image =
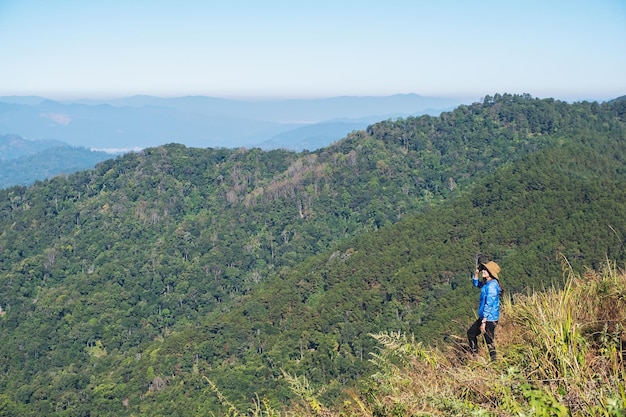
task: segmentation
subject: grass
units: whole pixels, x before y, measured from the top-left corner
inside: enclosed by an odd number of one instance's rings
[[[603,271],[589,271],[578,277],[568,269],[567,283],[563,289],[553,289],[516,297],[502,303],[503,317],[496,331],[499,359],[494,363],[489,361],[486,348],[478,357],[469,356],[461,350],[452,347],[446,351],[439,349],[426,349],[406,336],[398,334],[374,335],[383,347],[373,359],[380,370],[359,398],[368,408],[349,406],[337,412],[337,416],[614,416],[626,416],[625,360],[626,356],[626,274],[608,261]]]
[[[283,375],[302,400],[287,410],[274,410],[261,401],[242,415],[259,416],[406,417],[421,416],[626,416],[625,362],[626,358],[626,273],[608,261],[601,271],[588,271],[578,277],[567,267],[568,278],[564,288],[531,293],[503,301],[502,317],[495,334],[499,360],[491,363],[485,345],[476,357],[455,346],[442,349],[425,347],[410,335],[398,333],[373,334],[381,348],[371,359],[378,371],[363,382],[359,388],[348,392],[349,400],[338,408],[326,408],[317,400],[305,378]]]

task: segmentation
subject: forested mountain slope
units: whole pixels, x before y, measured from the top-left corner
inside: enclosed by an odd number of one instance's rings
[[[368,332],[391,327],[414,332],[430,343],[454,333],[471,311],[473,296],[466,282],[476,252],[505,265],[505,286],[514,292],[541,284],[541,271],[558,269],[561,252],[580,267],[607,256],[623,257],[624,211],[624,102],[571,104],[522,96],[500,95],[437,117],[426,116],[379,123],[314,153],[251,150],[193,149],[173,144],[108,161],[91,170],[24,188],[16,187],[0,192],[0,286],[1,377],[3,399],[26,414],[109,415],[173,413],[191,415],[218,409],[203,374],[238,400],[247,401],[255,391],[268,394],[274,402],[289,396],[279,378],[281,368],[308,375],[314,383],[327,383],[330,395],[367,370]]]
[[[92,168],[98,163],[115,156],[99,151],[93,151],[86,148],[70,146],[61,142],[52,140],[42,140],[38,141],[28,140],[16,135],[0,135],[0,189],[16,185],[31,185],[37,181],[59,175],[65,175]]]
[[[57,146],[32,155],[23,156],[15,159],[2,161],[2,165],[0,168],[0,188],[5,188],[16,185],[23,185],[28,186],[33,184],[37,181],[41,181],[55,176],[71,174],[83,170],[92,168],[98,163],[114,157],[114,155],[104,152],[98,151],[94,151],[84,148],[65,146]]]
[[[585,266],[597,267],[608,258],[625,262],[624,239],[626,231],[626,177],[623,157],[626,153],[622,143],[612,148],[616,153],[607,157],[586,147],[569,145],[530,156],[515,164],[500,169],[466,193],[419,215],[408,217],[395,225],[357,237],[274,277],[251,294],[238,308],[171,337],[160,346],[166,350],[175,347],[168,356],[171,363],[185,359],[185,349],[197,352],[202,373],[210,376],[230,398],[246,402],[256,391],[274,398],[281,387],[279,366],[292,374],[305,375],[331,397],[369,369],[369,353],[375,352],[370,332],[398,331],[415,334],[418,340],[428,344],[464,343],[465,331],[474,319],[478,293],[471,287],[469,276],[477,252],[487,259],[495,259],[504,267],[501,280],[507,295],[558,286],[563,264],[569,263],[581,272]],[[258,378],[270,380],[259,388]],[[146,361],[156,368],[162,368],[154,361]],[[215,345],[226,350],[214,350]]]

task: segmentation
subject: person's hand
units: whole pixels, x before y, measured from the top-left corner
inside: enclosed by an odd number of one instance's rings
[[[486,323],[484,322],[482,322],[480,328],[481,333],[484,334],[486,331]]]

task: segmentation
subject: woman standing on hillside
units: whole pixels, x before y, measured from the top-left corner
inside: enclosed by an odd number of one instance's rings
[[[483,334],[488,347],[491,360],[495,362],[496,356],[496,351],[494,341],[495,329],[499,319],[500,307],[500,295],[502,291],[499,281],[498,275],[500,271],[500,267],[495,262],[491,261],[484,264],[482,262],[472,276],[473,285],[481,290],[478,312],[478,318],[467,331],[469,346],[472,353],[478,354],[478,343],[477,339],[478,335]],[[480,271],[482,274],[482,281],[479,281],[478,276]]]

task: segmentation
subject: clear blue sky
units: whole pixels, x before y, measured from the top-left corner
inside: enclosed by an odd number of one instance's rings
[[[318,0],[312,1],[284,0],[0,0],[0,95],[38,95],[53,98],[106,98],[140,94],[161,96],[200,95],[236,98],[361,96],[412,93],[433,96],[480,97],[497,93],[528,93],[538,97],[554,97],[568,100],[610,98],[626,94],[626,0],[405,0]]]

